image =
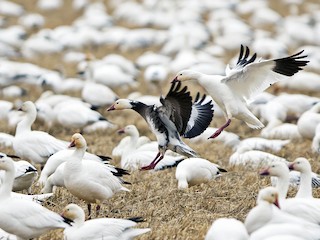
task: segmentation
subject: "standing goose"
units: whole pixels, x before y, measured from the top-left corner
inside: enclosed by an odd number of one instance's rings
[[[67,228],[69,225],[65,219],[56,213],[51,211],[44,207],[34,202],[23,199],[14,198],[11,195],[15,172],[14,164],[12,159],[8,157],[0,158],[0,169],[5,171],[4,179],[0,189],[0,228],[7,232],[15,235],[21,239],[30,239],[38,237],[50,230],[60,228]]]
[[[205,94],[201,99],[199,92],[196,97],[194,103],[192,103],[192,98],[186,86],[181,89],[181,83],[173,83],[170,88],[169,92],[165,98],[161,97],[160,100],[163,106],[147,105],[141,102],[125,99],[118,99],[112,106],[108,108],[108,111],[115,110],[132,109],[139,113],[146,121],[152,131],[156,136],[158,143],[158,153],[154,160],[149,165],[141,168],[145,170],[153,169],[161,160],[163,158],[166,151],[168,149],[188,157],[196,157],[197,153],[183,142],[180,137],[192,138],[202,133],[209,125],[213,117],[213,105],[211,101],[205,103]]]
[[[76,132],[72,137],[69,147],[74,147],[76,148],[73,153],[69,158],[65,165],[63,174],[65,187],[75,196],[86,201],[88,204],[89,215],[91,215],[91,203],[98,203],[96,213],[99,213],[100,206],[99,204],[111,197],[117,192],[122,191],[130,191],[121,185],[124,181],[115,175],[110,171],[110,167],[99,162],[93,161],[86,161],[86,165],[84,165],[82,160],[87,147],[86,141],[82,135]]]
[[[252,98],[254,96],[262,92],[274,83],[280,81],[282,76],[292,76],[303,68],[310,61],[300,60],[305,58],[305,55],[301,56],[303,51],[287,57],[276,59],[266,60],[262,60],[258,62],[254,62],[256,58],[256,52],[252,57],[248,59],[250,51],[247,46],[245,51],[244,48],[241,44],[240,52],[237,64],[233,69],[227,67],[225,76],[217,75],[209,75],[190,70],[183,70],[179,72],[174,79],[173,82],[179,81],[198,80],[200,84],[204,87],[218,105],[223,111],[227,122],[217,130],[210,138],[216,138],[231,122],[232,117],[236,118],[245,122],[250,128],[259,129],[265,126],[260,121],[248,108],[247,104]]]
[[[138,224],[131,220],[115,218],[102,218],[92,219],[85,222],[85,214],[82,208],[75,204],[69,204],[63,209],[62,216],[73,221],[72,227],[65,229],[64,234],[64,239],[71,240],[101,239],[114,239],[129,240],[135,237],[150,231],[150,228],[138,229],[140,228],[132,228]]]
[[[318,186],[320,185],[319,176],[313,172],[312,171],[311,166],[309,162],[306,158],[300,157],[296,158],[293,162],[289,164],[289,168],[290,170],[294,170],[300,172],[300,180],[299,189],[296,195],[296,197],[300,198],[312,198],[312,187],[314,186]]]
[[[51,135],[46,132],[40,131],[32,131],[31,127],[34,121],[36,120],[37,112],[36,108],[33,102],[27,101],[22,104],[21,110],[25,112],[26,114],[22,120],[18,124],[16,130],[15,136],[13,140],[13,148],[16,155],[23,159],[28,160],[36,164],[40,164],[43,166],[51,155],[62,149],[66,149],[68,145],[67,142],[57,139]]]

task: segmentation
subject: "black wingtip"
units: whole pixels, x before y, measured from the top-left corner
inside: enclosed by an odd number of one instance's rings
[[[308,60],[301,60],[304,59],[308,56],[306,55],[300,55],[305,51],[303,50],[299,52],[290,56],[283,58],[276,59],[274,60],[276,64],[272,70],[277,73],[287,76],[292,76],[296,73],[303,69],[302,67],[306,66],[309,62]]]
[[[63,216],[60,216],[63,218],[63,222],[67,223],[68,225],[72,226],[72,223],[74,223],[74,221],[70,219]]]
[[[101,157],[101,160],[105,162],[106,161],[110,161],[112,158],[108,156],[98,155],[97,155],[100,159]]]
[[[126,219],[129,220],[133,221],[137,223],[141,222],[145,222],[145,219],[142,217],[131,217]]]
[[[226,172],[228,171],[222,168],[218,167],[219,171],[222,172]]]

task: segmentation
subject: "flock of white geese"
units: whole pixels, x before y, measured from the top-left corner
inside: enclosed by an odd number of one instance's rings
[[[18,25],[10,26],[0,15],[0,82],[0,121],[9,129],[15,129],[15,135],[0,131],[0,147],[10,148],[14,154],[0,153],[0,239],[30,239],[39,237],[55,229],[63,229],[63,238],[67,240],[110,239],[125,240],[147,235],[153,229],[139,227],[140,218],[103,218],[100,212],[101,205],[118,193],[132,191],[125,177],[134,171],[174,168],[178,189],[183,190],[222,176],[228,167],[220,166],[203,157],[190,146],[209,141],[218,141],[233,151],[229,158],[229,167],[242,165],[249,170],[258,171],[261,176],[270,176],[272,185],[258,191],[256,206],[249,211],[243,222],[232,217],[215,219],[205,235],[205,240],[320,240],[320,199],[313,197],[313,188],[320,187],[320,176],[313,171],[307,156],[290,161],[277,155],[287,144],[304,139],[312,141],[310,149],[313,153],[320,153],[320,97],[310,96],[320,90],[319,9],[316,4],[305,2],[304,14],[300,14],[302,1],[281,0],[291,14],[285,18],[270,7],[268,1],[110,1],[113,15],[101,1],[72,0],[72,8],[80,14],[71,25],[43,28],[47,23],[44,15],[28,12],[19,4],[3,0],[0,3],[0,14],[17,19]],[[117,133],[126,135],[113,149],[112,156],[121,159],[118,167],[110,163],[111,158],[90,153],[84,135],[108,129],[116,129],[117,125],[107,119],[104,110],[108,110],[108,116],[117,114],[116,110],[132,109],[145,120],[156,140],[141,135],[136,125],[121,126]],[[67,78],[63,73],[43,68],[34,64],[9,60],[21,57],[31,62],[42,57],[61,53],[64,63],[76,63],[80,77]],[[88,217],[80,206],[70,202],[59,215],[41,204],[54,195],[58,187],[62,187],[87,204]],[[97,48],[105,46],[114,48],[120,53],[153,48],[160,51],[145,51],[133,61],[120,54],[109,54],[99,60],[81,50],[88,47]],[[228,127],[239,123],[250,129],[261,129],[260,136],[241,139],[236,133],[228,131]],[[38,0],[36,7],[42,11],[56,11],[65,4],[60,0]],[[49,130],[58,127],[70,130],[78,129],[68,142],[50,135]],[[35,100],[20,101],[27,93],[20,83],[43,89],[41,96]],[[272,94],[266,91],[273,84],[276,92],[286,88],[295,91],[306,91],[312,94],[292,93]],[[156,87],[158,96],[146,95],[138,91],[141,83],[137,79],[142,76],[146,87],[151,93]],[[44,123],[48,131],[32,130],[36,118]],[[237,54],[226,68],[222,57],[237,50]],[[191,93],[191,80],[203,88],[194,97]],[[162,97],[158,88],[169,82],[171,87]],[[210,126],[220,116],[226,121],[216,129]],[[288,198],[287,194],[290,186],[298,189],[295,197]],[[41,186],[41,193],[32,195],[33,185]],[[120,96],[123,91],[138,90],[126,96]],[[123,27],[123,22],[135,28]]]

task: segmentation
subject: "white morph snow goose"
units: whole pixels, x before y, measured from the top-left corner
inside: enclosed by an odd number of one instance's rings
[[[279,201],[278,196],[278,192],[276,188],[272,187],[267,187],[260,190],[258,195],[257,202],[257,206],[250,210],[250,211],[246,217],[245,221],[245,225],[249,234],[251,234],[261,228],[267,225],[272,224],[285,224],[289,223],[303,225],[307,228],[311,228],[320,232],[320,229],[317,224],[312,223],[307,220],[303,219],[299,217],[281,210],[283,202]]]
[[[213,106],[211,101],[204,103],[205,95],[201,98],[199,92],[193,104],[192,102],[192,98],[186,86],[181,89],[181,83],[173,83],[170,88],[169,92],[165,98],[161,97],[160,100],[163,106],[147,105],[141,102],[125,99],[118,99],[112,106],[108,108],[108,111],[115,110],[132,109],[139,113],[146,121],[152,131],[156,136],[158,143],[158,147],[159,151],[157,155],[150,165],[141,168],[145,170],[153,169],[164,156],[167,149],[189,157],[196,157],[197,153],[183,142],[180,137],[192,138],[202,133],[209,125],[213,117]]]
[[[145,144],[150,142],[151,141],[148,137],[139,135],[139,132],[135,125],[127,125],[127,126],[123,128],[118,130],[118,134],[126,134],[129,136],[124,137],[119,143],[116,147],[113,148],[112,153],[113,156],[120,156],[130,148],[135,150],[136,149]]]
[[[304,219],[310,222],[318,224],[320,223],[320,200],[315,198],[286,198],[289,186],[289,169],[287,164],[278,162],[280,163],[274,163],[270,166],[260,172],[260,175],[269,175],[278,177],[276,188],[279,194],[279,200],[281,205],[281,209],[286,212]]]
[[[16,130],[15,136],[13,140],[13,148],[16,155],[23,159],[31,161],[32,163],[44,165],[47,160],[51,155],[60,150],[68,148],[67,142],[57,139],[49,134],[45,132],[41,131],[32,131],[31,127],[36,118],[37,112],[36,108],[33,102],[29,101],[24,102],[21,108],[26,114],[23,119],[23,120],[18,123]]]
[[[85,167],[82,160],[87,147],[86,141],[82,135],[76,132],[72,137],[69,147],[75,147],[75,150],[66,163],[64,169],[64,183],[67,189],[75,196],[87,202],[88,206],[89,216],[91,213],[91,207],[90,203],[97,203],[96,215],[99,214],[100,205],[99,204],[104,202],[107,199],[112,197],[116,192],[123,191],[130,191],[121,185],[124,181],[120,177],[114,176],[107,165],[94,161],[86,161]]]
[[[20,160],[18,161],[14,161],[15,169],[15,177],[13,185],[13,191],[17,191],[28,190],[29,195],[31,193],[31,189],[30,188],[38,174],[37,170],[33,165],[28,162],[24,160]],[[0,182],[1,182],[4,175],[4,172],[0,172]],[[8,156],[4,153],[0,152],[0,158],[4,157]]]
[[[38,182],[40,185],[44,185],[46,180],[50,175],[54,173],[58,166],[64,162],[66,162],[71,155],[73,154],[74,150],[75,149],[64,149],[57,152],[48,158],[48,159],[44,167],[41,171],[41,173]],[[110,160],[110,157],[102,156],[98,156],[94,154],[86,152],[85,153],[83,159],[91,160],[99,162],[102,162]]]
[[[0,189],[0,228],[7,232],[15,235],[22,239],[29,239],[38,237],[50,230],[60,228],[67,228],[69,225],[65,219],[59,215],[36,203],[23,199],[14,198],[11,195],[15,172],[13,160],[8,157],[0,158],[0,169],[5,171],[4,181]]]
[[[69,204],[63,209],[62,216],[73,221],[72,227],[66,228],[64,231],[64,238],[70,240],[76,240],[99,239],[114,239],[129,240],[135,237],[150,231],[150,228],[145,228],[141,229],[137,228],[133,228],[138,224],[134,221],[125,219],[113,218],[98,218],[85,221],[85,214],[82,208],[75,204]]]
[[[240,221],[236,219],[232,218],[220,218],[216,220],[215,220],[208,231],[205,237],[205,240],[223,240],[227,239],[232,240],[248,240],[249,236],[245,227],[243,223]]]
[[[208,181],[215,178],[220,175],[220,172],[227,172],[227,171],[216,164],[213,163],[205,159],[201,158],[187,158],[178,164],[175,175],[177,180],[178,180],[178,188],[181,189],[185,189],[192,185],[200,184]]]
[[[312,172],[311,166],[309,162],[306,158],[300,157],[296,158],[293,162],[289,164],[289,168],[290,170],[294,170],[300,172],[300,180],[299,189],[296,195],[296,197],[308,198],[313,197],[312,192],[312,187],[319,186],[320,184],[320,179],[318,175]]]
[[[207,75],[199,72],[188,70],[183,70],[179,72],[174,79],[173,82],[179,81],[198,80],[199,82],[206,90],[217,104],[223,111],[227,122],[216,131],[210,138],[216,138],[231,122],[232,117],[242,120],[251,128],[259,129],[265,126],[253,114],[247,107],[247,102],[255,95],[263,91],[273,84],[281,80],[282,75],[287,76],[291,76],[301,70],[309,61],[301,60],[307,56],[301,56],[303,51],[287,57],[256,62],[254,62],[256,58],[256,53],[249,60],[248,57],[250,52],[247,46],[244,53],[244,47],[241,45],[238,61],[236,67],[232,69],[227,68],[226,72],[226,76],[216,75]]]

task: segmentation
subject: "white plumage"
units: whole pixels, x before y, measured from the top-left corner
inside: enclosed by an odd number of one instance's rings
[[[130,220],[115,218],[98,218],[85,221],[85,214],[82,208],[75,204],[69,204],[63,209],[62,216],[69,219],[73,221],[72,227],[65,229],[64,234],[64,239],[69,240],[106,239],[130,240],[135,238],[135,237],[148,232],[152,229],[146,228],[141,229],[137,228],[133,228],[138,224],[135,222]]]
[[[178,188],[180,189],[184,189],[189,187],[190,186],[203,183],[215,178],[220,175],[221,172],[225,172],[227,171],[223,169],[218,166],[218,165],[211,162],[205,159],[199,158],[187,158],[178,164],[175,175],[177,180],[178,180]]]
[[[24,239],[36,238],[50,230],[58,228],[64,228],[69,226],[61,216],[31,201],[11,197],[11,192],[14,179],[14,173],[15,171],[12,159],[7,157],[0,158],[0,169],[5,171],[4,183],[2,185],[0,189],[0,202],[1,206],[0,211],[0,227],[7,232],[16,235],[21,238]]]
[[[45,132],[39,131],[32,131],[31,128],[32,123],[35,121],[37,113],[35,105],[30,101],[26,101],[22,106],[22,110],[26,112],[26,114],[22,121],[18,123],[15,136],[13,140],[13,148],[16,155],[23,159],[28,160],[36,164],[44,165],[47,160],[51,155],[60,150],[67,148],[67,142],[57,139]]]

